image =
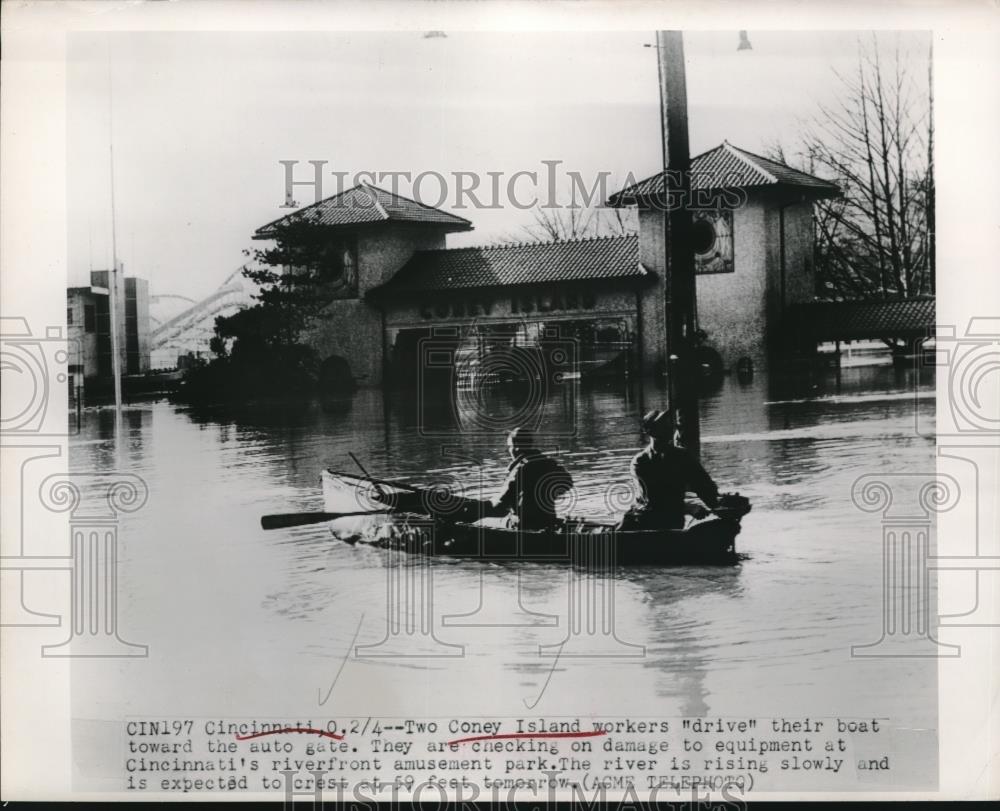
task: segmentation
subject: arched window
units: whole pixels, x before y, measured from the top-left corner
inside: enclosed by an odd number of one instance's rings
[[[345,286],[349,288],[353,291],[357,291],[357,279],[356,260],[352,246],[345,246],[342,251],[342,276]]]
[[[339,298],[351,298],[357,296],[358,288],[357,259],[354,240],[339,239],[328,244],[324,250],[323,273],[325,280],[333,294]]]

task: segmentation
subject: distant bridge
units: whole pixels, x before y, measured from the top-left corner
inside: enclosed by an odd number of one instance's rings
[[[158,309],[163,309],[168,308],[173,310],[186,309],[192,305],[197,304],[196,300],[187,296],[176,294],[159,294],[157,295],[150,295],[149,300],[151,313],[150,320],[153,329],[159,327],[163,320],[152,314],[154,306],[159,305]]]
[[[229,316],[255,302],[252,297],[257,289],[245,280],[240,269],[229,275],[218,288],[205,298],[196,302],[186,297],[169,294],[153,297],[157,299],[184,299],[192,302],[190,306],[155,328],[151,337],[151,346],[154,368],[175,367],[178,357],[193,353],[208,354],[209,344],[213,335],[216,317]]]

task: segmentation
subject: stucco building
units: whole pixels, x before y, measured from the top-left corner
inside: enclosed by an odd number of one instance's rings
[[[436,362],[464,365],[472,374],[517,374],[485,362],[492,350],[535,347],[558,357],[566,373],[583,374],[605,370],[655,375],[665,370],[665,265],[664,218],[668,200],[660,174],[618,192],[611,204],[639,207],[639,235],[487,247],[447,249],[447,234],[473,228],[468,220],[369,185],[355,187],[260,228],[254,238],[273,239],[277,228],[289,222],[307,222],[328,232],[332,300],[307,338],[331,369],[347,370],[362,384],[379,384],[388,379],[411,379]],[[764,366],[775,347],[780,321],[788,306],[814,299],[813,202],[839,193],[833,184],[725,143],[691,160],[695,227],[698,323],[727,368],[745,356]],[[438,345],[451,347],[450,361],[429,356]],[[513,364],[534,362],[527,353]]]
[[[70,386],[73,391],[81,386],[103,388],[112,384],[112,357],[109,283],[112,274],[108,270],[91,271],[91,285],[67,288],[67,333],[76,355],[69,360]],[[120,271],[117,275],[117,312],[120,367],[123,375],[136,375],[148,372],[150,367],[150,330],[148,281],[135,277],[125,277]]]

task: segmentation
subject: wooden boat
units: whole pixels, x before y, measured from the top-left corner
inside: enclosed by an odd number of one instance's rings
[[[616,530],[613,524],[573,518],[565,519],[557,530],[521,530],[453,519],[465,505],[478,503],[437,488],[424,489],[327,470],[322,475],[324,508],[327,513],[370,512],[374,514],[346,516],[330,522],[331,533],[339,540],[418,554],[499,562],[563,562],[590,566],[716,564],[736,563],[735,539],[740,530],[740,519],[750,510],[749,501],[738,494],[723,494],[719,508],[709,517],[677,530]]]

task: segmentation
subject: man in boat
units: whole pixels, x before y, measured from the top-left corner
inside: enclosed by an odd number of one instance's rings
[[[512,460],[508,467],[508,475],[498,495],[493,499],[482,504],[482,511],[466,517],[473,520],[479,517],[508,517],[507,526],[528,530],[548,529],[557,526],[558,522],[555,509],[556,500],[573,488],[572,477],[563,466],[537,449],[533,435],[528,428],[515,428],[507,436],[507,448]]]
[[[631,474],[638,488],[636,503],[622,519],[619,529],[683,529],[686,514],[700,520],[717,506],[719,495],[717,486],[695,457],[682,447],[673,421],[667,412],[654,410],[647,413],[642,420],[642,428],[649,438],[649,445],[632,459]]]

